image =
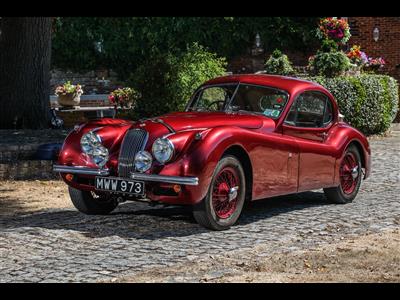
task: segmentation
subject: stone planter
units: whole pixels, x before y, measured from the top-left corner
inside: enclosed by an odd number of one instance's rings
[[[80,95],[67,94],[65,95],[59,95],[58,97],[58,101],[59,105],[67,107],[70,107],[79,106],[80,102]]]

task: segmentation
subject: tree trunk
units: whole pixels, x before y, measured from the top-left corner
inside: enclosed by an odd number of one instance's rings
[[[52,18],[46,17],[20,17],[16,18],[4,17],[2,19],[0,38],[0,128],[4,129],[17,128],[28,128],[32,129],[47,128],[49,124],[50,67],[51,49],[51,36]]]

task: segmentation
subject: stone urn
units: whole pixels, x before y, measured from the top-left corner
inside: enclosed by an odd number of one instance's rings
[[[58,101],[59,105],[66,107],[70,107],[79,106],[80,102],[80,95],[78,94],[74,94],[70,93],[72,94],[60,95],[58,95]]]

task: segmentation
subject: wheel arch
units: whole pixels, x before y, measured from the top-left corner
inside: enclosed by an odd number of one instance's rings
[[[250,158],[248,154],[244,148],[238,145],[232,145],[225,150],[222,155],[221,158],[227,155],[231,155],[234,156],[239,160],[243,167],[245,173],[246,189],[246,194],[245,201],[251,201],[252,195],[253,174],[253,170]]]
[[[345,149],[347,149],[353,145],[356,147],[360,155],[361,159],[361,164],[362,168],[366,168],[366,161],[364,149],[360,141],[356,140],[352,140],[347,146]]]

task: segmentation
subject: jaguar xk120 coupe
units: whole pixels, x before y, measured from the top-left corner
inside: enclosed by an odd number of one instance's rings
[[[307,81],[279,76],[250,74],[219,77],[206,82],[196,90],[187,105],[185,111],[172,113],[158,117],[135,121],[108,118],[95,120],[76,126],[65,140],[54,168],[68,185],[72,202],[79,211],[88,214],[108,214],[121,202],[128,200],[138,200],[177,205],[192,205],[195,220],[205,227],[216,230],[224,230],[236,223],[246,202],[276,196],[323,188],[328,200],[337,203],[349,203],[356,197],[362,180],[369,176],[371,151],[366,136],[343,121],[339,113],[337,103],[329,91],[317,84]]]

